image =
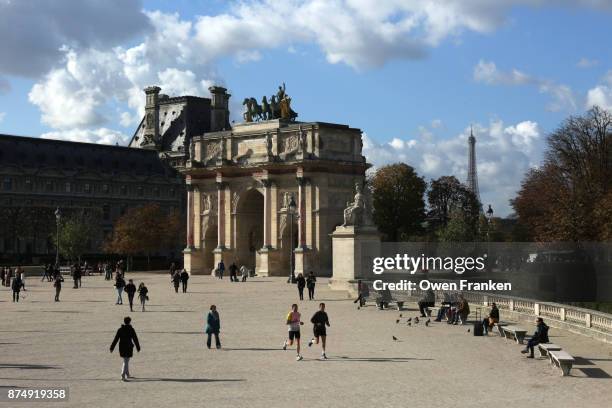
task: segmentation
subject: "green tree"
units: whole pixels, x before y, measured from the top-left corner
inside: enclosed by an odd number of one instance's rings
[[[398,163],[379,168],[371,179],[370,183],[372,190],[373,218],[380,231],[385,235],[385,239],[389,241],[405,240],[412,236],[420,233],[425,216],[425,205],[423,197],[426,186],[424,179],[418,175],[412,167],[402,163]]]
[[[62,256],[70,260],[71,262],[76,260],[80,262],[80,257],[90,249],[91,242],[94,231],[92,224],[85,215],[69,215],[63,217],[59,229],[59,244],[55,235],[53,238],[55,246],[59,245],[59,251]]]

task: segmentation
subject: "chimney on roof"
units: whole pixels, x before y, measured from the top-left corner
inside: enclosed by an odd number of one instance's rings
[[[144,139],[142,147],[147,148],[157,149],[160,144],[159,129],[159,93],[162,88],[155,86],[150,86],[144,89],[146,96],[145,115],[145,119],[143,124],[144,128]]]
[[[227,89],[219,86],[212,86],[208,88],[212,96],[211,111],[211,131],[220,131],[225,129],[230,130],[228,102],[231,95],[227,93]]]

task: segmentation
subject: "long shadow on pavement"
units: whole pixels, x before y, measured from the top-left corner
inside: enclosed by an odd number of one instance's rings
[[[383,362],[398,363],[414,361],[432,361],[435,359],[423,358],[416,358],[394,357],[357,357],[340,356],[336,357],[330,357],[325,361],[339,361],[371,362]]]
[[[130,378],[128,382],[168,382],[191,383],[197,383],[220,382],[242,382],[247,380],[241,379],[209,379],[187,378]]]
[[[16,369],[14,368],[21,369],[60,369],[60,367],[47,365],[31,364],[25,364],[21,363],[9,364],[1,363],[0,365],[0,369]]]

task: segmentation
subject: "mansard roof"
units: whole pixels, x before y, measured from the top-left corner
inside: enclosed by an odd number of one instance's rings
[[[161,161],[156,151],[117,146],[39,138],[0,134],[0,167],[11,166],[17,166],[27,172],[31,169],[54,169],[57,173],[79,171],[79,173],[118,174],[125,173],[146,176],[152,176],[157,175],[163,177],[172,176],[176,172],[170,167]]]

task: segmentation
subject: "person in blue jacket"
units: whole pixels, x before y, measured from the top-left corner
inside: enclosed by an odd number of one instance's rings
[[[214,334],[215,339],[216,347],[219,350],[221,347],[219,336],[220,328],[220,318],[215,305],[211,305],[210,310],[207,316],[206,323],[205,333],[207,334],[207,346],[209,350],[211,347],[211,339]]]

